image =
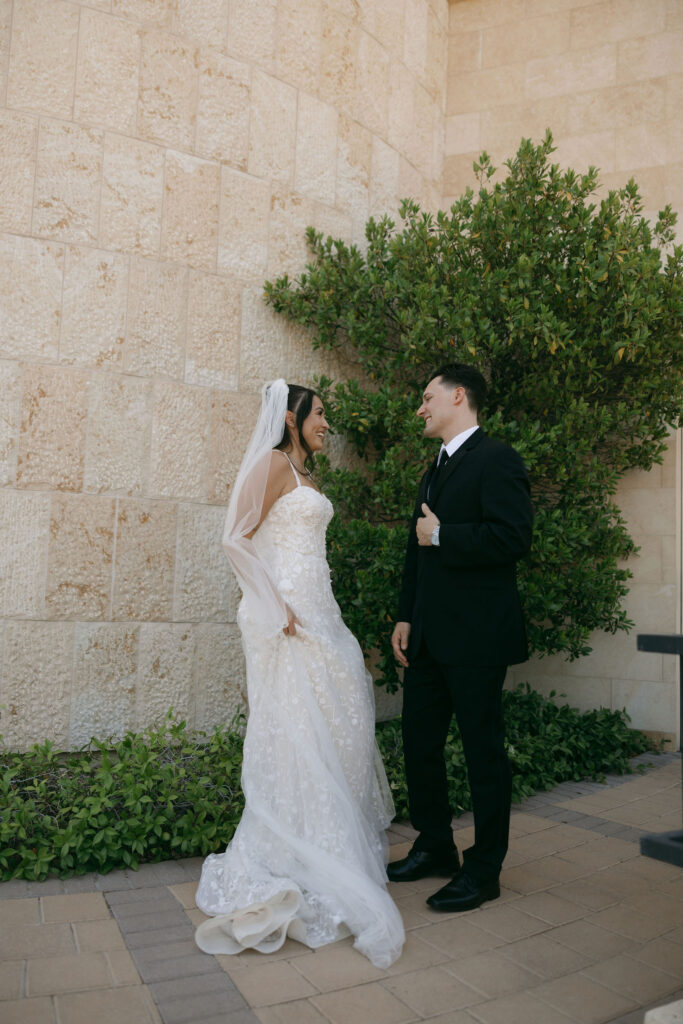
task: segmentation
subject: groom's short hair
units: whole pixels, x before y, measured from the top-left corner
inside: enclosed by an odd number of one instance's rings
[[[453,388],[458,387],[464,387],[469,407],[474,411],[479,412],[485,403],[487,388],[486,380],[480,371],[471,365],[457,362],[452,362],[441,367],[431,374],[429,381],[439,377],[445,386]]]

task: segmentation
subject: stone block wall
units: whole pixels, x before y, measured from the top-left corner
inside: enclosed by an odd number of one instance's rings
[[[359,242],[368,216],[396,210],[399,198],[410,195],[435,209],[441,202],[448,20],[446,0],[0,0],[0,731],[8,745],[19,748],[48,736],[64,747],[144,726],[173,706],[193,724],[204,728],[229,718],[243,700],[243,669],[235,616],[237,593],[220,545],[225,505],[257,408],[262,381],[281,375],[306,383],[315,372],[341,373],[337,361],[313,352],[307,337],[274,318],[261,301],[263,279],[304,268],[306,226]]]
[[[475,182],[471,162],[486,148],[498,167],[514,153],[521,137],[541,138],[550,126],[558,148],[552,159],[581,171],[592,164],[600,168],[603,189],[620,187],[632,176],[640,183],[646,216],[652,219],[667,202],[680,212],[679,240],[683,240],[683,4],[678,0],[454,0],[450,13],[444,180],[445,204]],[[634,574],[626,606],[637,627],[630,635],[593,635],[594,654],[570,664],[556,656],[513,668],[508,681],[528,681],[537,689],[567,694],[568,702],[583,707],[626,707],[636,726],[675,739],[678,729],[678,658],[636,652],[636,632],[682,632],[681,605],[681,480],[682,448],[680,435],[673,437],[663,465],[645,473],[633,473],[623,481],[616,499],[641,550],[628,564]]]

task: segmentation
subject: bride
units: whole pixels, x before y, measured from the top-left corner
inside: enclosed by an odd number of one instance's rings
[[[196,930],[196,944],[208,953],[238,953],[246,947],[266,952],[279,949],[288,935],[314,949],[352,933],[355,947],[377,966],[385,969],[399,957],[405,937],[400,914],[386,891],[386,828],[393,816],[392,799],[374,738],[374,704],[372,686],[359,645],[344,623],[332,592],[324,538],[334,508],[312,481],[313,452],[320,450],[328,427],[320,399],[312,390],[278,380],[264,387],[259,418],[235,483],[227,515],[223,544],[243,591],[238,617],[246,660],[249,713],[241,775],[246,809],[225,853],[211,855],[205,860],[196,898],[197,907],[212,917]]]

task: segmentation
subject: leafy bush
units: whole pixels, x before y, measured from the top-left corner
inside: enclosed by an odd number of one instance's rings
[[[550,163],[551,133],[538,147],[524,139],[503,180],[494,183],[494,169],[486,153],[474,167],[480,183],[476,196],[470,188],[446,211],[425,214],[413,200],[403,202],[399,229],[389,217],[368,221],[366,252],[308,229],[311,262],[295,282],[286,276],[265,286],[265,298],[277,312],[309,329],[314,347],[340,350],[356,367],[356,379],[334,384],[324,378],[317,382],[333,429],[345,435],[356,460],[337,470],[320,457],[322,484],[338,510],[328,533],[335,590],[346,620],[367,653],[378,646],[382,681],[395,690],[398,680],[390,640],[412,498],[435,447],[424,439],[415,413],[428,376],[441,363],[457,360],[479,364],[489,380],[489,401],[481,424],[490,434],[516,447],[529,468],[537,523],[531,557],[520,565],[519,581],[532,651],[575,658],[588,652],[591,630],[618,631],[631,626],[622,605],[631,573],[622,564],[635,547],[613,498],[619,479],[632,467],[648,469],[662,458],[669,427],[679,423],[683,404],[683,247],[673,245],[676,214],[667,206],[652,226],[642,216],[642,202],[633,180],[598,203],[592,199],[599,182],[595,168],[582,175]]]
[[[94,740],[78,753],[60,754],[49,741],[24,753],[0,752],[0,878],[44,879],[49,873],[64,877],[95,871],[102,873],[164,859],[204,855],[224,848],[231,838],[244,808],[241,788],[242,732],[239,720],[210,734],[189,733],[184,722],[174,722],[169,714],[161,726],[111,744]],[[518,800],[563,780],[629,771],[628,757],[648,749],[647,737],[627,727],[625,713],[602,710],[582,714],[568,707],[559,708],[528,688],[504,694],[510,753],[514,771],[514,798]],[[399,719],[377,725],[377,735],[400,820],[408,816]],[[470,807],[462,747],[455,724],[446,748],[452,804],[457,814]]]
[[[512,798],[516,803],[538,791],[547,790],[565,781],[589,778],[602,781],[606,773],[622,774],[630,772],[629,758],[655,748],[646,735],[628,726],[629,718],[625,711],[614,711],[604,708],[583,713],[567,705],[558,705],[521,683],[517,688],[502,693],[506,725],[506,745],[513,772]],[[397,819],[408,818],[408,797],[403,768],[400,720],[377,724],[377,737],[395,802]],[[456,816],[472,808],[462,741],[454,718],[445,749],[451,805]]]
[[[0,752],[0,878],[41,879],[52,873],[62,876],[93,871],[105,873],[118,868],[137,868],[140,862],[205,854],[228,844],[242,812],[243,800],[240,786],[242,743],[238,721],[207,736],[202,733],[190,735],[184,722],[174,722],[170,715],[159,727],[140,734],[129,733],[114,745],[93,739],[89,746],[75,753],[59,754],[49,740],[25,753]]]

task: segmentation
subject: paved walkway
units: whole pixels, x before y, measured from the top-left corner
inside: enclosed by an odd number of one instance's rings
[[[202,860],[194,859],[142,866],[139,870],[36,883],[14,881],[0,885],[0,1019],[3,1024],[376,1024],[428,1021],[444,1024],[642,1024],[643,1008],[683,998],[683,869],[639,856],[639,835],[681,827],[681,766],[678,754],[639,758],[654,765],[643,775],[609,778],[606,784],[565,784],[513,808],[510,852],[502,875],[502,899],[466,914],[438,914],[425,905],[425,896],[442,884],[436,880],[389,886],[403,914],[408,937],[402,958],[387,972],[375,968],[346,941],[313,952],[290,939],[278,954],[244,953],[237,957],[203,955],[193,944],[193,929],[203,917],[193,900]],[[392,860],[405,854],[414,833],[400,824],[391,830]],[[459,845],[468,845],[473,831],[467,815],[454,822]]]

